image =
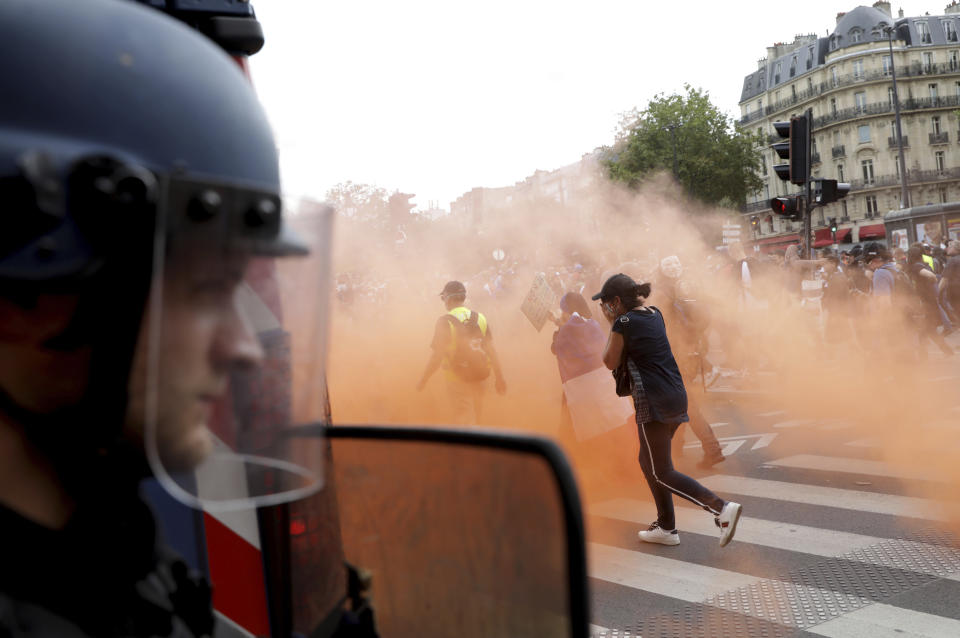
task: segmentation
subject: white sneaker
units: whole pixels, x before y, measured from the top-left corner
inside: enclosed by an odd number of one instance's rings
[[[742,508],[740,504],[733,502],[727,502],[721,511],[718,517],[715,518],[716,525],[720,528],[721,532],[719,543],[721,547],[725,547],[733,538],[741,514]]]
[[[655,543],[672,546],[678,545],[680,541],[678,533],[676,529],[670,531],[666,531],[661,528],[658,522],[653,522],[648,529],[638,532],[639,539],[644,542]]]

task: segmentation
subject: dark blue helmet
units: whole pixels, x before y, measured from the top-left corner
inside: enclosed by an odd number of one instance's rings
[[[0,195],[4,212],[0,237],[0,283],[60,284],[91,276],[116,252],[121,242],[140,244],[139,251],[149,249],[158,202],[164,202],[170,217],[162,226],[173,233],[196,229],[198,224],[227,225],[255,252],[280,254],[298,250],[283,231],[277,150],[268,122],[250,84],[233,60],[205,37],[155,10],[117,0],[8,0],[0,4],[0,59],[5,69],[0,78]]]

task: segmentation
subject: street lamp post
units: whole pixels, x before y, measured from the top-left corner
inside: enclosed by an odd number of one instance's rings
[[[884,33],[888,38],[893,91],[893,97],[895,112],[895,125],[901,188],[901,208],[910,208],[908,182],[902,138],[901,121],[895,65],[892,46],[894,27],[881,22],[874,31]]]

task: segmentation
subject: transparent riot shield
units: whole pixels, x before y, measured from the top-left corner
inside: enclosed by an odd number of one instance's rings
[[[134,364],[132,398],[143,395],[144,444],[153,473],[164,488],[183,503],[213,511],[235,510],[279,503],[303,497],[321,488],[323,482],[321,432],[328,419],[325,373],[331,210],[323,206],[294,215],[283,215],[279,196],[253,188],[175,177],[165,185],[157,218],[152,285],[141,340],[148,347],[139,349]],[[290,432],[312,427],[312,437],[293,437]]]
[[[330,431],[343,546],[346,560],[369,576],[369,596],[380,636],[488,637],[493,636],[587,636],[589,632],[584,534],[579,500],[569,466],[556,445],[536,437],[470,430],[357,427],[333,427]],[[291,577],[296,580],[302,555],[294,551],[291,560]],[[293,629],[312,635],[306,616]]]

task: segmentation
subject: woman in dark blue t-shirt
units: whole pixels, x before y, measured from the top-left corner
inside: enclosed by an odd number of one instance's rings
[[[612,324],[603,356],[604,364],[612,370],[625,365],[630,376],[640,443],[639,462],[655,500],[658,516],[648,529],[638,533],[640,540],[668,545],[679,545],[672,498],[674,493],[698,505],[714,515],[721,532],[720,545],[725,546],[733,537],[742,508],[740,504],[722,499],[698,482],[674,469],[670,455],[672,437],[681,423],[688,421],[686,393],[680,372],[670,347],[662,314],[655,308],[642,305],[650,293],[650,283],[639,285],[627,275],[617,274],[610,277],[593,299],[600,300],[603,313]]]

